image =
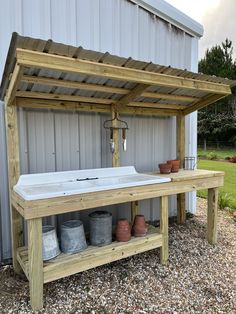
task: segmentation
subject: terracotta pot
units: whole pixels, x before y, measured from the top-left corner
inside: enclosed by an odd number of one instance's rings
[[[132,228],[132,235],[134,235],[136,237],[141,237],[146,235],[147,233],[147,229],[144,215],[136,215],[134,221]]]
[[[164,164],[159,164],[160,172],[162,174],[169,174],[171,171],[172,165],[167,163],[162,163]]]
[[[116,240],[120,242],[126,242],[130,240],[131,238],[131,230],[129,222],[127,219],[120,219],[117,221],[116,228]]]
[[[170,164],[171,164],[171,172],[178,172],[180,167],[180,160],[168,160],[167,163]]]

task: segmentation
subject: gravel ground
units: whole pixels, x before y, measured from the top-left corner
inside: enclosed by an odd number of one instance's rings
[[[100,313],[175,313],[208,313],[224,313],[231,314],[236,313],[236,223],[228,213],[223,211],[219,211],[219,221],[218,244],[210,247],[205,238],[206,226],[206,200],[198,199],[198,214],[187,221],[186,225],[182,226],[174,224],[170,225],[170,255],[168,267],[160,265],[159,256],[159,249],[154,250],[129,258],[119,261],[44,285],[44,310],[37,313]],[[34,313],[30,310],[28,282],[15,276],[11,266],[0,267],[0,313]]]

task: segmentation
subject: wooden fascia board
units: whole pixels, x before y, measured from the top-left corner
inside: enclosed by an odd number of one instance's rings
[[[68,73],[74,73],[97,76],[118,80],[133,82],[144,84],[162,86],[185,89],[204,91],[209,93],[222,94],[230,94],[230,88],[228,85],[186,78],[168,75],[123,67],[114,66],[114,65],[100,63],[77,59],[45,53],[26,50],[18,48],[16,51],[17,63],[20,65],[28,67],[43,68]]]
[[[219,100],[226,97],[226,95],[222,96],[223,95],[219,95],[213,94],[214,95],[209,95],[200,100],[193,105],[191,105],[187,106],[187,108],[183,110],[183,114],[186,115],[191,113],[195,111],[205,107],[213,103],[214,103]]]
[[[16,105],[23,108],[30,109],[42,109],[63,110],[82,111],[105,112],[111,112],[111,105],[107,105],[91,103],[77,102],[57,100],[50,100],[42,99],[28,98],[16,97]],[[117,110],[118,113],[129,114],[142,115],[165,116],[176,116],[181,114],[182,110],[170,109],[151,108],[133,107],[128,107],[128,106]]]
[[[21,65],[16,64],[14,68],[13,72],[11,76],[10,83],[6,92],[6,94],[4,100],[5,104],[8,105],[12,102],[16,95],[17,87],[20,81],[23,74],[23,67],[19,66]]]
[[[124,95],[128,95],[131,90],[129,89],[102,85],[98,84],[87,83],[68,80],[43,77],[38,76],[26,75],[22,75],[21,81],[26,83],[43,85],[50,86],[60,87],[64,87],[72,89],[77,89],[93,91],[119,94]],[[144,92],[140,95],[148,98],[155,98],[169,100],[173,100],[183,102],[191,102],[199,99],[196,97],[181,95],[177,95],[169,94],[154,92]]]

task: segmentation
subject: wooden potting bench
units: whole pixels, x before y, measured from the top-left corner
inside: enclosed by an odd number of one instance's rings
[[[19,139],[17,115],[18,107],[34,109],[66,110],[108,113],[114,118],[122,114],[176,117],[177,150],[176,157],[181,160],[182,166],[185,155],[185,116],[194,111],[204,107],[230,94],[235,81],[193,73],[186,71],[111,55],[56,43],[21,36],[13,34],[2,80],[0,97],[6,104],[6,126],[8,153],[10,199],[11,203],[12,249],[13,265],[15,272],[19,273],[23,270],[29,280],[31,304],[34,310],[43,307],[43,284],[50,281],[157,247],[161,247],[161,263],[166,264],[168,257],[168,196],[177,194],[177,214],[179,223],[185,223],[185,192],[208,188],[208,218],[207,238],[210,243],[216,243],[216,226],[218,187],[223,185],[223,173],[198,170],[192,171],[182,171],[175,175],[171,175],[172,182],[99,192],[34,201],[25,201],[12,190],[20,175]],[[86,251],[72,255],[61,255],[52,262],[42,263],[42,217],[108,205],[131,202],[131,215],[132,219],[138,211],[138,200],[161,197],[160,230],[141,238],[133,239],[127,243],[114,243],[102,248],[89,247]],[[119,136],[116,119],[113,120],[115,150],[112,156],[112,166],[119,166]],[[28,248],[24,247],[23,236],[23,218],[28,222]],[[84,96],[84,91],[90,91],[89,96]],[[64,93],[56,91],[62,87]]]

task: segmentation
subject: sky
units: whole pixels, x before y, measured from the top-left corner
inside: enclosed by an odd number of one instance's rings
[[[204,34],[199,43],[199,59],[204,57],[206,49],[215,46],[216,44],[219,45],[228,37],[232,41],[234,49],[233,53],[233,57],[236,58],[236,0],[165,0],[175,7],[203,25],[204,29]]]

